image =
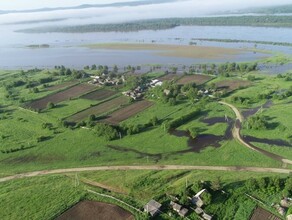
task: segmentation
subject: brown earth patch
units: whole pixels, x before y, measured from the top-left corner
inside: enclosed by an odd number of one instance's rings
[[[197,83],[195,84],[199,85],[203,84],[212,79],[212,77],[210,76],[198,74],[193,74],[195,75],[188,75],[184,76],[176,82],[178,83],[176,84],[184,85],[190,83]]]
[[[260,207],[257,207],[254,211],[250,219],[251,220],[281,220],[281,218],[280,218],[266,210]]]
[[[174,74],[167,74],[163,76],[158,78],[158,80],[163,81],[161,82],[175,80],[181,76]]]
[[[220,89],[225,89],[229,92],[233,91],[242,87],[245,87],[251,85],[251,82],[244,80],[238,80],[235,79],[231,80],[225,80],[215,83],[216,87]]]
[[[97,90],[82,96],[80,98],[92,100],[103,100],[108,98],[118,93],[114,91],[101,89],[102,90]]]
[[[100,115],[109,111],[117,108],[128,103],[128,98],[125,97],[125,96],[122,96],[115,98],[108,101],[100,104],[96,106],[92,107],[73,115],[66,119],[69,121],[77,122],[82,120],[89,116],[90,115]]]
[[[56,220],[111,220],[114,219],[119,220],[133,220],[135,219],[133,215],[129,212],[115,205],[104,203],[92,201],[82,201],[77,204],[68,210],[58,217],[57,216]]]
[[[78,81],[74,80],[72,81],[70,81],[55,85],[52,86],[47,88],[47,90],[52,91],[62,89],[67,87],[72,86],[78,83]]]
[[[139,101],[132,104],[114,112],[108,116],[109,117],[105,119],[104,122],[115,125],[139,113],[153,105],[153,103],[149,101],[143,100],[144,101]]]
[[[92,90],[97,87],[87,84],[79,84],[68,89],[45,97],[27,104],[26,105],[27,108],[29,108],[37,110],[37,109],[41,110],[46,108],[48,103],[51,102],[55,104],[69,99],[75,97],[77,97]]]

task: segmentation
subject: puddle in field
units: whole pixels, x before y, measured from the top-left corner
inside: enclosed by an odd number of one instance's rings
[[[170,131],[170,134],[175,136],[178,137],[187,137],[189,138],[187,144],[188,142],[189,149],[188,149],[181,151],[175,152],[175,154],[178,153],[199,152],[204,149],[210,146],[213,147],[217,148],[221,147],[220,141],[228,140],[232,139],[232,130],[233,120],[229,118],[228,117],[228,121],[226,121],[225,117],[213,117],[215,118],[210,118],[202,119],[201,121],[205,123],[209,126],[213,125],[217,123],[227,123],[228,125],[224,135],[203,134],[198,135],[195,139],[193,139],[188,131],[176,130],[174,130]]]
[[[271,145],[283,146],[287,147],[291,147],[292,145],[288,142],[284,140],[278,139],[270,139],[262,138],[258,138],[251,136],[243,136],[244,140],[248,142],[254,142],[266,144]]]
[[[153,159],[156,163],[157,162],[162,159],[162,154],[152,154],[139,151],[135,149],[128,148],[114,145],[107,145],[107,147],[109,147],[111,149],[122,152],[132,152],[137,154],[140,156],[137,158],[142,158],[149,157],[149,159]]]
[[[267,100],[267,101],[264,105],[254,108],[243,110],[242,113],[243,117],[246,118],[251,116],[257,113],[261,108],[265,109],[270,108],[273,104],[274,103],[270,100]]]

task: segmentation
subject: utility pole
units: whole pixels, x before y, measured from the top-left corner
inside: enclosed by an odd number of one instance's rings
[[[228,122],[228,117],[225,113],[225,121]]]

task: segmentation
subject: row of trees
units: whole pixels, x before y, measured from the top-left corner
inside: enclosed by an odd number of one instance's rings
[[[97,32],[114,32],[112,31],[128,32],[144,30],[157,30],[170,29],[181,25],[185,25],[189,26],[194,25],[199,26],[197,25],[207,26],[209,25],[214,26],[216,25],[225,26],[276,26],[291,27],[292,21],[292,16],[231,16],[229,17],[224,17],[184,18],[176,18],[156,19],[141,21],[123,23],[115,24],[92,24],[86,25],[66,26],[54,27],[54,26],[43,28],[45,27],[37,28],[39,27],[29,29],[19,30],[20,32],[37,33],[57,32],[74,33]]]
[[[200,114],[201,110],[199,109],[195,109],[195,110],[184,115],[169,121],[165,121],[162,125],[165,130],[166,131],[170,131],[168,130],[174,129],[184,124]]]

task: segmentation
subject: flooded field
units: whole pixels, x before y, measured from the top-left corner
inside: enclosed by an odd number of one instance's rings
[[[292,43],[290,36],[292,35],[292,30],[288,28],[239,27],[234,27],[190,26],[192,27],[183,26],[167,30],[118,33],[111,32],[107,33],[78,33],[74,34],[58,33],[36,34],[19,33],[14,31],[19,29],[32,27],[32,25],[26,24],[24,25],[0,25],[1,36],[5,41],[0,42],[0,69],[24,69],[37,67],[42,68],[51,68],[57,65],[62,65],[69,66],[73,68],[82,68],[86,65],[99,64],[111,66],[115,64],[119,66],[156,64],[171,65],[175,64],[190,65],[199,63],[224,62],[239,62],[256,60],[272,55],[259,52],[249,51],[224,57],[191,55],[195,52],[185,53],[170,53],[171,55],[156,53],[150,50],[130,50],[126,48],[122,50],[116,48],[108,49],[101,48],[91,49],[83,46],[93,44],[116,43],[148,44],[159,45],[175,45],[188,46],[193,38],[211,38],[228,39],[251,40],[261,40]],[[248,43],[231,43],[217,42],[200,41],[196,42],[197,47],[220,48],[225,51],[244,50],[248,48],[254,48],[254,44]],[[265,50],[270,50],[292,54],[292,47],[271,45],[265,45],[257,44],[258,51]],[[34,48],[28,47],[28,45],[42,45],[43,43],[50,46],[42,49],[42,47]]]
[[[262,108],[264,109],[267,108],[271,107],[273,104],[274,103],[270,100],[268,100],[264,105],[256,107],[257,108],[252,108],[243,110],[242,113],[243,117],[246,118],[251,116],[255,114]]]

